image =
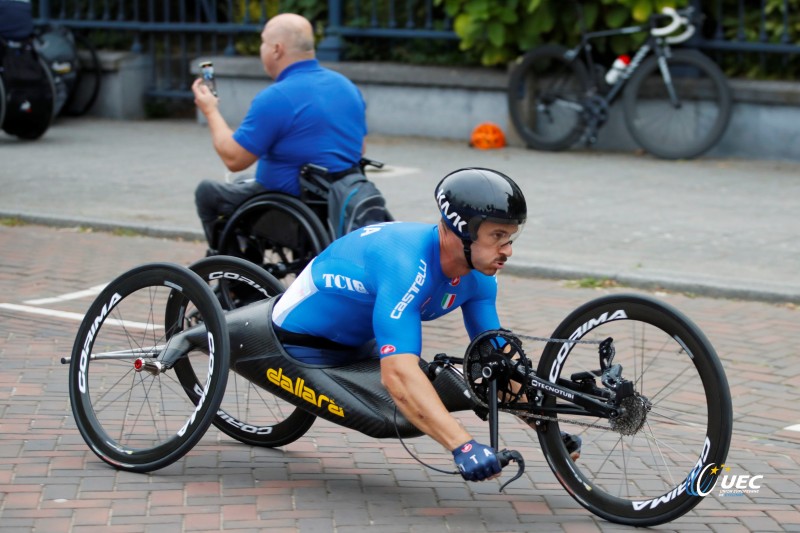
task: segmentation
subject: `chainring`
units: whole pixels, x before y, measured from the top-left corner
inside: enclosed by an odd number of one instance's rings
[[[525,388],[519,380],[519,367],[523,370],[522,374],[526,376],[533,372],[531,362],[524,353],[520,339],[507,330],[488,330],[475,338],[466,350],[463,363],[464,377],[474,396],[483,407],[488,407],[491,383],[494,379],[497,385],[498,408],[507,408],[514,405],[525,392]]]

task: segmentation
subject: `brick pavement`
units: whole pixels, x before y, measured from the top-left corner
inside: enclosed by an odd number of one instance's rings
[[[410,459],[397,441],[372,439],[319,420],[301,440],[277,450],[255,449],[235,443],[213,428],[184,459],[150,475],[121,472],[109,468],[91,453],[75,428],[68,402],[66,368],[57,361],[70,350],[78,321],[40,316],[0,308],[0,499],[0,528],[4,532],[46,532],[302,531],[436,532],[441,531],[618,531],[625,528],[595,518],[567,496],[545,464],[532,431],[511,417],[502,419],[503,441],[523,452],[528,466],[524,477],[500,495],[496,483],[468,484],[457,478],[429,472]],[[707,497],[695,510],[660,531],[800,531],[800,433],[782,429],[800,422],[798,380],[800,369],[794,342],[800,342],[797,307],[661,293],[657,295],[681,309],[704,330],[722,357],[733,392],[735,428],[728,464],[736,472],[765,476],[759,494],[738,498]],[[203,255],[203,244],[33,226],[0,227],[0,303],[16,303],[78,291],[107,282],[131,266],[150,261],[170,261],[187,264]],[[545,336],[575,306],[609,290],[580,289],[563,282],[504,276],[500,279],[503,324],[517,331]],[[466,345],[466,337],[455,316],[426,325],[425,353],[460,352]],[[412,440],[415,450],[433,464],[450,466],[448,456],[429,438]],[[40,306],[80,314],[90,305],[90,297]],[[462,417],[471,429],[477,426],[473,415]]]

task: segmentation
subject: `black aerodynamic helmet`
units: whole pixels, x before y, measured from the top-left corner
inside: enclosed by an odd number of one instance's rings
[[[453,172],[444,177],[437,186],[435,193],[440,212],[447,226],[463,240],[473,241],[477,239],[478,228],[483,221],[490,221],[505,224],[517,224],[521,227],[525,222],[527,217],[526,201],[521,190],[511,178],[497,171],[483,168],[465,168]]]
[[[468,263],[472,268],[470,246],[478,237],[478,229],[484,221],[519,225],[512,239],[518,236],[523,227],[527,217],[527,208],[524,196],[518,185],[506,175],[494,170],[482,168],[464,168],[453,172],[444,177],[436,187],[435,196],[443,221],[463,241],[465,253]]]

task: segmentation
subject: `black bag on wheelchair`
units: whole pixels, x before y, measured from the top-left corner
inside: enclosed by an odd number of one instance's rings
[[[54,99],[54,90],[52,78],[45,65],[40,59],[35,49],[32,39],[21,41],[4,41],[0,38],[0,77],[5,90],[5,114],[1,128],[8,133],[24,139],[36,139],[45,133],[53,119]]]
[[[328,209],[329,217],[335,239],[364,226],[393,220],[387,208],[385,199],[377,187],[362,174],[354,173],[343,177],[331,183],[328,193]]]

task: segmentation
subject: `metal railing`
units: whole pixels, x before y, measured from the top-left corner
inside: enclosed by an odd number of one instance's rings
[[[46,0],[32,0],[37,24],[59,23],[74,29],[106,33],[119,49],[121,39],[132,52],[150,55],[152,65],[152,80],[148,96],[182,99],[191,98],[190,60],[197,57],[222,54],[236,55],[238,44],[247,39],[255,40],[269,17],[279,12],[291,10],[297,0]],[[322,60],[335,61],[342,59],[347,40],[352,38],[457,40],[451,22],[433,0],[328,0],[316,6],[318,19],[313,22],[325,28],[325,37],[318,45],[318,55]],[[774,9],[768,13],[767,2],[763,0],[756,11],[744,0],[690,0],[714,22],[714,34],[694,39],[694,46],[720,52],[753,52],[792,55],[800,52],[800,46],[793,42],[791,27],[797,24],[799,13],[791,11],[789,0],[784,0],[777,15],[784,25],[778,40],[774,39],[776,22]],[[757,19],[758,28],[748,25],[753,18]]]
[[[700,36],[693,42],[701,48],[726,52],[746,52],[784,54],[791,55],[800,53],[800,46],[795,42],[792,33],[792,27],[800,24],[800,12],[792,10],[789,0],[781,0],[779,9],[770,8],[764,0],[760,1],[760,9],[752,9],[753,2],[742,0],[730,1],[718,0],[713,1],[703,0],[691,0],[691,4],[701,11],[709,18],[713,30],[711,36]],[[779,35],[776,41],[774,35]]]

